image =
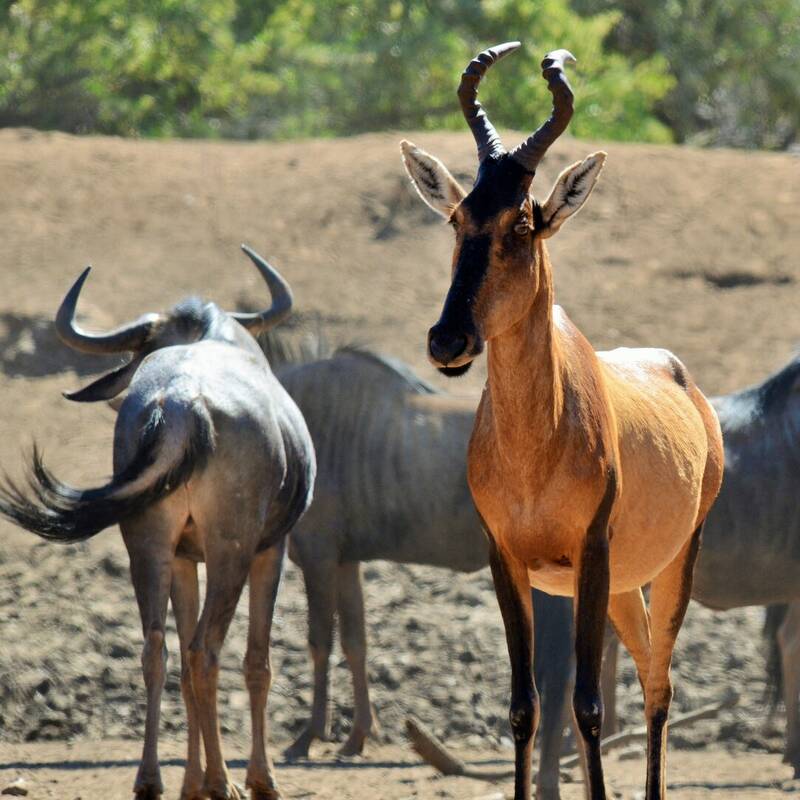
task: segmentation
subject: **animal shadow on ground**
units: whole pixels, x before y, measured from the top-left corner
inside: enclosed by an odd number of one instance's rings
[[[10,377],[37,378],[72,371],[80,375],[90,375],[113,368],[120,363],[119,357],[92,356],[75,352],[64,346],[56,336],[52,319],[48,317],[32,316],[6,311],[0,313],[0,371]]]

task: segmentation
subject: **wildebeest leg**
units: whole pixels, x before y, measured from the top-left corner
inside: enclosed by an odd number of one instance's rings
[[[370,701],[366,663],[366,638],[364,605],[359,562],[349,562],[338,565],[338,603],[339,625],[342,647],[352,675],[354,698],[354,715],[351,733],[339,752],[346,757],[362,753],[365,738],[373,731],[373,715]]]
[[[609,592],[609,562],[608,523],[616,492],[616,482],[612,473],[609,477],[604,496],[588,529],[575,572],[575,633],[576,675],[573,699],[573,711],[584,745],[583,750],[591,800],[606,800],[600,745],[602,724],[602,700],[599,687]]]
[[[677,636],[683,621],[690,597],[694,567],[701,539],[702,523],[695,531],[672,562],[653,580],[650,598],[650,608],[652,631],[651,659],[645,690],[645,712],[648,728],[646,800],[660,800],[665,796],[665,774],[668,714],[672,696],[670,670],[673,650]]]
[[[535,683],[541,695],[541,723],[538,735],[540,746],[540,755],[537,782],[537,800],[558,800],[560,772],[559,765],[564,727],[568,692],[574,677],[573,648],[572,644],[573,612],[570,598],[552,596],[534,589],[532,595],[534,626],[534,671]]]
[[[800,600],[789,604],[786,616],[777,633],[778,644],[780,649],[783,678],[783,690],[787,721],[786,734],[786,743],[784,761],[792,765],[795,778],[800,778],[800,709],[798,705],[798,695],[800,695]]]
[[[252,792],[252,800],[277,800],[280,796],[273,772],[273,767],[266,749],[267,728],[266,713],[267,701],[271,678],[271,668],[269,648],[275,602],[279,586],[286,540],[282,539],[280,543],[257,555],[250,570],[250,608],[247,652],[244,661],[245,680],[250,696],[252,735],[251,753],[247,772],[246,785]]]
[[[141,661],[147,696],[147,705],[143,753],[133,791],[139,800],[153,800],[161,796],[163,790],[158,759],[158,739],[161,695],[166,678],[166,665],[165,624],[170,592],[172,551],[166,521],[146,513],[132,530],[126,529],[123,533],[130,558],[131,576],[141,616],[144,644]],[[144,527],[150,521],[151,528]]]
[[[181,651],[181,690],[187,714],[187,758],[181,795],[181,800],[199,800],[204,797],[203,792],[204,773],[201,760],[201,736],[196,702],[192,688],[188,654],[189,644],[194,634],[197,624],[199,612],[199,594],[196,562],[176,557],[173,563],[171,597]]]
[[[283,754],[289,760],[307,757],[310,745],[316,739],[326,740],[329,736],[328,683],[328,666],[332,646],[337,587],[337,560],[315,553],[302,559],[301,566],[304,577],[308,606],[308,642],[314,670],[314,683],[311,719],[297,739]]]
[[[203,610],[189,649],[189,659],[193,690],[197,704],[206,757],[205,790],[213,800],[240,800],[240,794],[231,781],[222,754],[220,729],[217,708],[217,694],[220,650],[248,574],[250,559],[237,548],[231,547],[228,541],[220,537],[215,548],[206,551],[207,588]]]
[[[539,717],[539,700],[533,677],[533,625],[531,595],[527,570],[524,564],[500,551],[490,536],[490,561],[495,589],[504,623],[511,668],[511,701],[509,715],[515,746],[515,785],[514,800],[531,800],[531,755]]]
[[[601,674],[601,692],[603,700],[604,716],[602,730],[603,737],[618,733],[618,722],[616,710],[616,684],[618,665],[619,640],[614,631],[607,628],[604,648],[603,663]]]

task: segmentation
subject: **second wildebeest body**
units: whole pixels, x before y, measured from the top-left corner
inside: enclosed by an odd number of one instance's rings
[[[783,691],[787,717],[785,761],[790,763],[800,778],[800,711],[797,704],[800,691],[800,488],[800,355],[761,383],[738,392],[710,399],[719,417],[725,449],[725,473],[720,494],[707,519],[694,576],[692,599],[713,609],[724,610],[753,605],[784,603],[790,604],[777,632],[784,679]],[[549,647],[542,656],[548,661],[547,672],[569,673],[572,655],[567,647]],[[554,742],[544,746],[558,749],[561,738],[556,725],[547,725],[542,738],[555,737]],[[611,671],[616,663],[616,642],[611,644]],[[613,696],[608,695],[607,711],[613,711]],[[554,711],[561,720],[564,708]]]
[[[303,570],[309,609],[309,643],[314,666],[314,697],[311,720],[287,754],[293,757],[305,756],[312,740],[327,738],[328,664],[332,645],[334,616],[338,609],[342,647],[353,675],[355,707],[352,731],[342,750],[346,755],[360,752],[373,723],[367,685],[364,615],[359,562],[375,559],[440,566],[461,571],[474,571],[488,565],[488,548],[466,484],[466,450],[477,401],[461,399],[438,393],[400,363],[356,348],[344,348],[327,358],[304,364],[276,367],[277,375],[304,414],[318,455],[318,475],[312,507],[290,536],[289,555]]]
[[[466,452],[478,398],[456,397],[442,393],[420,379],[404,363],[357,348],[342,348],[329,357],[299,353],[274,336],[261,339],[277,375],[304,414],[315,445],[318,467],[314,502],[290,536],[289,555],[303,570],[309,605],[309,638],[314,667],[314,696],[311,720],[287,753],[294,758],[307,755],[311,741],[327,737],[328,664],[333,640],[334,615],[338,611],[342,645],[354,679],[355,710],[352,732],[342,750],[347,754],[359,753],[373,723],[367,684],[364,611],[359,562],[374,559],[437,566],[468,573],[488,566],[488,547],[466,483]],[[541,618],[570,623],[570,601],[535,593],[535,607]],[[541,673],[545,706],[565,692],[567,679],[562,672]],[[557,781],[557,762],[543,754],[540,781]]]

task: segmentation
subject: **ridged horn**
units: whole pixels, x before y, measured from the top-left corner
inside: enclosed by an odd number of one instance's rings
[[[549,119],[527,139],[510,153],[510,157],[525,168],[527,172],[534,174],[537,167],[547,150],[566,128],[572,118],[574,96],[565,72],[566,63],[576,63],[575,57],[565,49],[548,52],[541,64],[543,77],[547,80],[548,87],[553,96],[553,108]]]
[[[55,320],[55,330],[62,342],[72,348],[85,353],[98,354],[107,354],[138,350],[145,342],[154,326],[162,317],[158,314],[146,314],[133,322],[104,334],[90,334],[75,324],[74,317],[79,295],[91,269],[87,267],[75,282],[66,295],[59,308]]]
[[[489,155],[495,155],[505,152],[500,137],[477,98],[478,87],[486,71],[495,63],[520,47],[520,42],[515,41],[497,45],[482,52],[470,62],[462,75],[458,91],[458,96],[464,116],[474,136],[477,145],[479,164]]]
[[[231,312],[231,316],[241,324],[253,335],[263,332],[283,321],[291,312],[293,301],[292,293],[288,283],[278,272],[259,255],[246,245],[242,244],[241,248],[258,269],[268,286],[272,299],[272,305],[266,311],[257,313]]]

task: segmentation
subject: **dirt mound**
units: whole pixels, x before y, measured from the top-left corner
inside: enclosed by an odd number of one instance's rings
[[[3,131],[0,136],[2,240],[0,255],[0,465],[18,475],[21,451],[35,434],[58,474],[82,486],[97,481],[110,471],[112,411],[69,404],[58,393],[81,383],[100,363],[71,354],[54,341],[47,324],[68,285],[86,263],[96,264],[79,308],[87,325],[106,326],[170,304],[188,293],[202,294],[228,307],[266,302],[263,285],[237,247],[245,240],[274,262],[293,284],[301,319],[319,324],[334,343],[356,340],[408,360],[427,380],[441,381],[424,360],[425,331],[436,319],[449,277],[450,234],[415,198],[401,168],[396,136],[366,136],[348,140],[271,144],[149,142]],[[613,144],[600,185],[583,212],[551,244],[558,300],[598,348],[658,343],[679,353],[704,389],[719,393],[757,380],[789,358],[799,341],[800,161],[789,156]],[[37,542],[0,522],[0,722],[4,741],[141,736],[145,702],[139,667],[140,631],[124,553],[116,531],[106,532],[90,544],[61,548]],[[502,741],[509,733],[506,718],[508,683],[506,651],[489,575],[453,576],[443,571],[376,564],[365,566],[373,695],[386,742],[401,741],[403,716],[410,710],[442,735],[475,744]],[[763,650],[759,635],[761,612],[755,609],[717,615],[693,605],[676,654],[677,708],[685,709],[718,699],[729,686],[743,693],[738,709],[672,738],[674,744],[694,745],[724,739],[737,747],[775,748],[781,737],[762,734]],[[300,575],[290,567],[282,587],[273,639],[274,682],[269,705],[273,739],[284,741],[297,732],[308,711],[311,675],[305,648],[305,602]],[[246,629],[240,613],[225,647],[220,695],[224,729],[245,734],[248,701],[240,671]],[[468,181],[475,164],[470,136],[460,133],[413,136]],[[567,139],[559,143],[535,180],[541,197],[564,166],[596,147]],[[334,736],[342,738],[350,713],[349,679],[343,660],[333,668]],[[182,727],[177,660],[172,660],[164,703],[164,727],[171,732]],[[641,698],[630,661],[622,671],[622,722],[641,721]],[[482,365],[454,387],[472,391],[482,382]]]

